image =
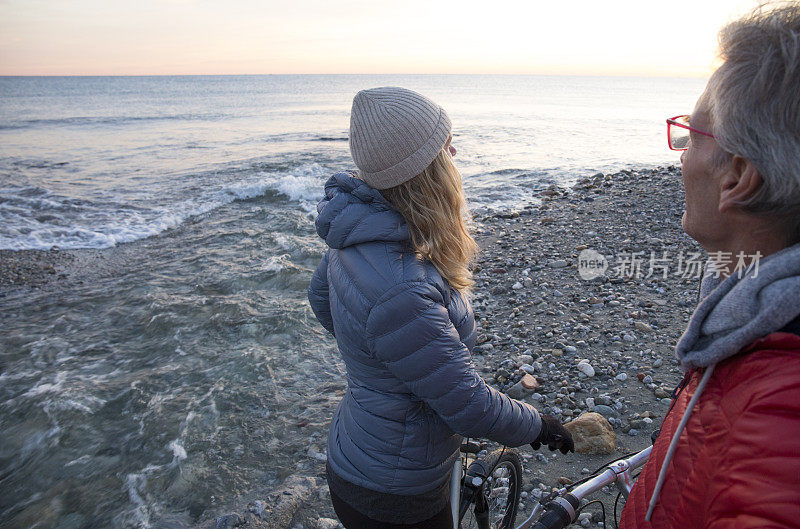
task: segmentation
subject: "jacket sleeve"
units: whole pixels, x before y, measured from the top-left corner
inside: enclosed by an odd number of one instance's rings
[[[800,490],[800,403],[800,379],[795,368],[789,381],[777,374],[764,382],[754,381],[755,389],[747,406],[731,425],[729,436],[713,467],[723,470],[710,483],[708,529],[758,529],[795,528],[800,524],[800,502],[797,495]]]
[[[474,369],[468,347],[462,343],[445,307],[442,293],[431,284],[424,282],[410,282],[393,288],[378,300],[367,318],[366,338],[369,349],[414,394],[430,406],[452,430],[463,436],[487,438],[512,447],[534,442],[541,429],[541,423],[538,412],[531,406],[512,399],[487,385]]]
[[[335,336],[334,327],[331,312],[329,298],[329,287],[327,277],[327,272],[329,260],[329,255],[330,249],[323,256],[314,273],[308,288],[308,298],[312,309],[318,320],[326,330]]]

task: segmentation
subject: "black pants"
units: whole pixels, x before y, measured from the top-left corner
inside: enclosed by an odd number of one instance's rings
[[[453,523],[450,502],[437,514],[427,520],[413,524],[395,524],[376,521],[365,516],[354,509],[331,491],[331,499],[337,516],[346,529],[452,529]]]

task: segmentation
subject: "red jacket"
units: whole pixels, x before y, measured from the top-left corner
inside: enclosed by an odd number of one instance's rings
[[[800,336],[777,331],[757,341],[737,355],[719,363],[700,397],[680,438],[650,522],[645,521],[649,503],[672,437],[702,376],[702,370],[692,371],[688,383],[664,419],[650,458],[634,487],[623,510],[620,528],[625,529],[689,529],[693,528],[734,529],[800,528]]]

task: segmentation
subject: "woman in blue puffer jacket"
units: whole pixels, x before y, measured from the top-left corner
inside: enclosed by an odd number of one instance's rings
[[[469,356],[477,338],[473,313],[466,295],[472,283],[468,266],[478,249],[465,221],[466,210],[460,175],[452,162],[451,123],[443,108],[416,92],[391,86],[358,92],[352,106],[349,148],[359,171],[336,173],[325,183],[325,198],[318,204],[317,232],[329,246],[312,279],[308,293],[311,306],[322,325],[334,335],[347,369],[347,390],[332,420],[328,440],[328,480],[336,514],[348,529],[359,527],[452,527],[449,503],[449,476],[463,436],[485,438],[511,446],[540,442],[565,451],[571,449],[572,439],[556,420],[489,387],[476,372]]]

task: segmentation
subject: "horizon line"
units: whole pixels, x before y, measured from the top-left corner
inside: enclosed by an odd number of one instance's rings
[[[338,76],[398,76],[402,75],[415,76],[535,76],[562,77],[625,77],[660,78],[703,79],[711,75],[704,75],[644,74],[629,74],[617,73],[609,74],[587,73],[482,73],[461,73],[455,72],[440,73],[422,72],[418,73],[400,72],[390,72],[368,73],[358,72],[336,73],[318,73],[312,72],[310,73],[179,73],[146,73],[128,74],[124,73],[106,74],[60,73],[24,74],[0,73],[0,77],[192,77],[215,76]]]

